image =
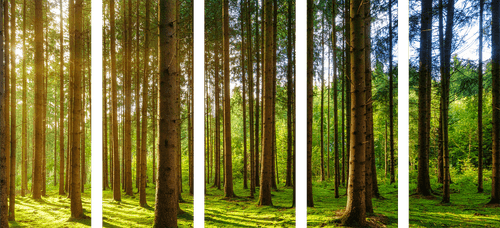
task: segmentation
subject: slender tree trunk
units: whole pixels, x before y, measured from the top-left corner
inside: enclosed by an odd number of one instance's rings
[[[492,70],[492,98],[493,114],[492,121],[493,125],[492,132],[492,139],[493,143],[492,150],[492,160],[493,164],[492,173],[492,187],[490,204],[500,204],[500,122],[500,96],[499,92],[500,88],[500,17],[500,0],[493,0],[492,3]]]
[[[26,56],[24,53],[26,53],[26,47],[25,43],[26,37],[26,0],[23,1],[23,61],[22,59],[23,65],[23,86],[22,95],[23,99],[22,114],[22,161],[21,159],[22,167],[22,175],[21,196],[25,196],[26,192],[28,191],[27,184],[27,157],[28,153],[27,140],[27,99],[26,101],[27,94],[27,90],[26,67]],[[64,184],[63,178],[61,182],[60,180],[60,184],[63,188]],[[64,166],[61,170],[63,173]],[[63,137],[60,141],[63,142]],[[64,187],[63,190],[64,192]]]
[[[140,53],[139,36],[139,28],[140,24],[139,21],[139,17],[140,1],[136,1],[136,46],[135,51],[136,55],[135,62],[136,73],[135,78],[135,100],[136,122],[136,187],[138,188],[138,192],[140,192],[141,174],[142,165],[141,164],[142,151],[141,146],[141,109],[139,100],[140,98],[140,68],[139,57]],[[141,104],[145,104],[144,102]]]
[[[105,54],[103,57],[103,64],[102,62],[103,70],[103,98],[102,102],[103,102],[103,131],[103,190],[109,189],[108,168],[108,119],[107,88],[107,66],[108,62],[107,61],[107,56],[110,54],[107,51],[106,39],[103,39],[103,49]],[[107,37],[106,34],[106,28],[103,31],[103,37]]]
[[[361,0],[352,0],[350,3],[350,37],[351,73],[352,87],[351,100],[352,109],[351,118],[353,127],[350,132],[351,136],[351,145],[348,187],[347,204],[345,212],[341,219],[343,225],[350,226],[364,226],[366,222],[365,179],[365,161],[366,157],[365,153],[366,129],[366,96],[365,73],[366,75],[365,62],[366,49],[364,36],[366,35],[365,23],[364,2]]]
[[[225,197],[229,198],[234,197],[233,187],[232,166],[231,134],[231,118],[230,109],[231,111],[230,102],[230,83],[229,60],[229,17],[228,12],[229,4],[228,0],[223,0],[223,30],[224,38],[223,36],[224,75],[224,162],[225,166],[224,175],[224,191]]]
[[[333,66],[333,90],[334,98],[333,96],[334,104],[334,135],[335,171],[335,198],[339,198],[340,173],[339,164],[339,141],[338,120],[338,89],[337,91],[338,85],[337,72],[336,45],[337,41],[336,32],[336,25],[335,21],[336,17],[336,5],[334,0],[332,3],[332,32]]]
[[[428,95],[431,88],[429,87],[431,72],[431,46],[432,24],[432,0],[422,0],[421,36],[420,59],[419,93],[419,152],[417,193],[424,196],[428,196],[431,195],[431,190],[429,176],[428,156],[429,148],[429,126],[430,116],[428,107],[430,107],[428,103],[431,99]],[[391,165],[391,179],[393,170]],[[391,148],[391,158],[393,152]]]
[[[454,0],[448,0],[447,13],[446,37],[444,45],[444,62],[442,86],[443,104],[442,123],[443,139],[443,157],[444,163],[443,168],[444,174],[443,183],[444,181],[443,190],[443,203],[450,203],[450,191],[449,187],[450,183],[449,164],[448,132],[448,118],[449,96],[450,67],[451,51],[453,31],[454,7]]]
[[[392,11],[392,0],[390,0],[389,3],[389,53],[390,51],[389,58],[389,117],[390,139],[390,144],[391,166],[390,170],[391,176],[390,184],[395,183],[395,168],[394,147],[394,103],[393,99],[394,95],[393,88],[393,76],[392,72],[393,68],[393,53],[392,55],[393,47],[393,42]]]
[[[74,7],[75,7],[75,31],[74,29],[75,37],[75,51],[74,94],[74,108],[73,113],[74,119],[73,130],[72,157],[71,200],[71,218],[80,218],[84,217],[82,206],[80,187],[80,145],[80,135],[81,101],[82,69],[83,39],[82,35],[83,29],[82,16],[83,0],[76,0]]]
[[[313,92],[314,62],[314,54],[313,50],[314,42],[313,38],[314,32],[314,20],[315,6],[313,0],[308,0],[307,5],[307,70],[307,207],[314,207],[314,204],[312,190],[312,172],[311,168],[312,156],[312,135],[313,115],[312,111],[313,107],[313,100],[314,96]]]
[[[292,143],[293,139],[292,122],[292,98],[293,94],[292,79],[292,34],[292,0],[287,0],[287,6],[288,10],[287,19],[287,30],[288,28],[287,37],[288,37],[287,42],[287,62],[288,60],[287,69],[287,160],[286,179],[285,186],[290,187],[293,185],[292,180],[292,162],[293,160],[292,149],[294,146]]]
[[[241,28],[240,29],[242,42],[241,45],[241,66],[242,96],[242,100],[243,122],[243,177],[243,189],[248,189],[247,178],[248,180],[247,173],[247,139],[246,124],[247,126],[246,119],[246,88],[245,67],[245,59],[246,43],[244,34],[245,28],[245,23],[244,16],[246,9],[243,0],[240,3],[240,24]],[[247,57],[250,58],[250,56]],[[250,75],[247,76],[250,77]]]
[[[320,139],[321,165],[321,181],[325,181],[324,160],[324,83],[324,62],[325,58],[324,51],[324,13],[322,13],[321,37],[321,51],[322,49],[321,56],[321,100],[320,121]]]
[[[64,57],[63,22],[62,0],[59,1],[60,7],[60,38],[59,42],[60,46],[60,64],[59,68],[60,80],[60,84],[59,89],[60,93],[59,112],[60,110],[59,116],[60,114],[59,125],[59,156],[60,160],[59,171],[59,195],[65,195],[64,182],[64,100],[65,96],[64,91],[64,70],[63,72],[64,64]],[[24,29],[25,27],[24,22],[23,24]],[[23,96],[25,96],[24,91],[23,92]],[[25,102],[23,100],[23,107]],[[23,42],[23,48],[24,46],[24,40]],[[23,64],[24,66],[24,59]],[[25,82],[22,83],[25,84]]]
[[[42,133],[43,126],[42,119],[43,115],[42,111],[43,101],[42,96],[43,90],[42,85],[43,87],[43,20],[36,20],[35,23],[35,131],[34,170],[33,193],[33,199],[41,199],[42,175],[41,171],[42,161],[42,152],[40,148],[43,148]],[[35,0],[35,18],[42,18],[42,0]]]
[[[16,86],[17,82],[16,73],[16,56],[15,52],[17,48],[16,45],[16,5],[15,0],[11,0],[10,3],[11,9],[11,13],[10,17],[11,21],[11,79],[11,110],[11,143],[10,150],[11,148],[10,169],[10,182],[9,217],[9,221],[15,221],[15,206],[16,184],[16,153],[17,143],[16,130],[17,126],[16,121],[16,110],[17,112],[16,103],[17,105],[16,96]]]
[[[260,46],[261,39],[259,37],[259,25],[260,23],[258,19],[259,15],[259,5],[258,1],[254,1],[256,2],[255,8],[256,12],[256,27],[255,31],[256,35],[256,49],[258,53],[256,54],[257,60],[257,64],[256,84],[255,115],[255,129],[254,127],[255,135],[255,144],[254,148],[255,152],[254,161],[254,182],[256,187],[260,186],[259,175],[260,170],[259,167],[260,162],[259,157],[259,122],[259,118],[260,110],[259,112],[260,92],[260,75],[261,71],[260,69],[261,61],[260,56],[262,52]],[[262,18],[262,12],[261,15]],[[263,27],[260,28],[263,29]]]
[[[365,65],[365,89],[364,89],[366,96],[365,104],[366,112],[365,116],[366,120],[366,127],[365,160],[365,204],[367,213],[373,213],[372,196],[372,170],[371,163],[373,158],[372,154],[373,148],[372,140],[373,136],[373,112],[371,92],[371,70],[370,49],[371,45],[370,38],[371,11],[370,13],[370,0],[365,2],[364,7],[365,24],[364,25],[365,33],[364,39],[365,47],[364,51]]]
[[[6,141],[6,148],[5,153],[7,153],[6,169],[7,181],[6,186],[7,184],[7,195],[11,196],[10,195],[10,173],[11,157],[10,153],[11,149],[10,120],[10,76],[10,64],[9,57],[11,53],[10,51],[9,20],[9,6],[8,8],[9,0],[4,0],[4,25],[5,29],[1,32],[4,32],[5,58],[4,68],[5,80],[5,125],[6,133],[5,131]]]
[[[143,84],[142,99],[142,105],[143,103],[142,112],[142,138],[140,162],[141,166],[140,189],[139,188],[140,196],[140,207],[147,207],[146,194],[146,173],[147,153],[146,149],[147,137],[147,112],[148,96],[147,92],[149,91],[148,86],[149,80],[148,82],[149,70],[148,66],[149,62],[149,47],[150,25],[150,0],[146,0],[145,3],[146,7],[145,32],[145,38],[144,65],[144,70],[143,79],[142,86]]]
[[[352,81],[351,74],[351,64],[350,45],[351,39],[350,6],[352,0],[346,0],[345,4],[345,24],[346,32],[345,30],[346,35],[345,40],[346,38],[346,65],[345,63],[346,75],[345,91],[346,97],[346,129],[346,157],[344,165],[346,166],[346,182],[349,183],[350,173],[351,141],[351,106],[352,108],[351,99],[352,95],[351,90]],[[348,188],[346,188],[346,195],[348,192]]]
[[[4,61],[4,46],[3,42],[0,42],[0,107],[0,160],[0,183],[7,183],[7,169],[6,162],[7,164],[6,135],[6,123],[5,119],[6,111],[5,112],[6,105],[5,88],[7,87],[5,81],[4,72],[5,68]],[[8,186],[5,184],[0,184],[0,226],[5,227],[9,227],[8,219],[7,192]],[[4,31],[4,19],[3,15],[4,11],[3,9],[4,5],[0,4],[0,31],[3,31]],[[3,32],[0,35],[0,40],[4,40]]]
[[[215,96],[215,170],[214,185],[220,190],[221,183],[220,176],[220,119],[220,106],[219,95],[220,97],[219,68],[219,43],[216,37],[215,58]],[[216,36],[218,37],[218,24],[216,21]]]
[[[117,102],[117,78],[116,71],[115,36],[115,5],[114,0],[110,0],[110,28],[111,44],[110,48],[111,56],[111,68],[112,90],[112,139],[113,147],[112,145],[113,155],[113,187],[113,199],[116,201],[121,201],[120,174],[119,144],[118,141],[118,125]]]
[[[262,177],[260,182],[259,205],[272,205],[271,191],[272,177],[273,147],[273,126],[274,118],[272,117],[273,103],[273,68],[275,66],[268,63],[273,63],[273,21],[272,0],[267,0],[264,2],[265,34],[265,54],[264,58],[265,66],[263,98],[264,98],[263,111],[264,115],[263,136],[262,135],[263,143],[262,166],[261,173]]]
[[[483,132],[482,128],[483,98],[483,64],[482,60],[483,44],[483,20],[484,4],[484,0],[480,0],[479,36],[479,53],[478,76],[478,193],[483,193]]]
[[[250,146],[250,184],[251,188],[250,193],[250,197],[254,198],[255,188],[255,165],[254,167],[255,159],[255,151],[254,136],[255,132],[254,125],[254,93],[253,86],[254,88],[253,77],[253,60],[252,37],[252,29],[251,20],[252,12],[250,2],[250,0],[246,0],[246,32],[247,38],[246,42],[247,58],[247,72],[249,84],[248,86],[249,104],[249,110]]]

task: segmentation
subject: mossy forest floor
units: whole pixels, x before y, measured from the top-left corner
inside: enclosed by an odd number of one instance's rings
[[[500,207],[486,205],[490,198],[491,190],[491,180],[487,179],[484,183],[484,193],[477,193],[477,181],[470,175],[452,175],[451,193],[451,204],[442,204],[442,185],[437,183],[435,178],[430,179],[434,193],[433,197],[410,196],[410,227],[497,227],[500,222]],[[205,204],[205,227],[293,227],[295,223],[295,208],[290,208],[292,201],[292,189],[281,186],[278,191],[273,191],[273,206],[257,206],[258,200],[258,187],[254,199],[248,198],[249,190],[242,190],[242,182],[234,182],[235,194],[239,197],[232,199],[224,199],[223,189],[219,190],[208,185]],[[91,222],[90,217],[90,189],[86,189],[82,196],[82,202],[85,215],[90,218],[79,220],[70,219],[70,200],[65,196],[59,196],[56,188],[48,187],[47,196],[39,200],[33,200],[30,194],[22,198],[18,192],[16,199],[16,222],[10,222],[10,227],[89,227]],[[103,215],[104,227],[149,227],[153,224],[154,216],[154,202],[155,190],[154,185],[148,183],[147,194],[148,208],[140,208],[138,193],[132,197],[122,194],[122,203],[113,202],[111,190],[103,191]],[[314,181],[313,188],[315,208],[308,208],[308,227],[334,227],[340,225],[334,222],[346,205],[345,187],[340,188],[340,198],[335,200],[333,184],[329,181],[321,183]],[[369,221],[382,227],[397,227],[397,185],[389,185],[386,179],[379,180],[379,189],[381,194],[385,199],[373,199],[375,214],[368,217]],[[186,182],[182,196],[185,202],[180,204],[181,209],[186,212],[178,217],[179,227],[193,227],[193,198],[187,192]],[[411,181],[410,186],[410,193],[414,193],[416,188],[416,181]],[[485,176],[491,175],[491,171],[486,172]]]

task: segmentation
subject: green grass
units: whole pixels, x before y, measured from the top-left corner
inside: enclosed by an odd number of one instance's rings
[[[491,192],[491,180],[487,179],[484,184],[484,193],[477,193],[476,186],[477,181],[470,177],[470,173],[455,176],[452,172],[451,197],[451,204],[447,205],[441,204],[441,186],[434,176],[431,181],[435,196],[430,198],[410,196],[410,226],[415,227],[440,227],[444,226],[471,227],[496,227],[500,222],[499,207],[484,206],[489,200]],[[223,199],[223,191],[207,186],[205,206],[205,226],[210,227],[246,227],[250,226],[261,227],[293,227],[295,223],[295,208],[290,208],[292,201],[292,189],[281,187],[277,192],[273,191],[273,207],[257,206],[258,200],[258,188],[254,199],[248,198],[249,190],[243,190],[241,182],[234,182],[235,194],[239,197],[231,200]],[[70,200],[65,196],[59,196],[57,190],[49,188],[46,196],[39,200],[33,200],[30,195],[24,197],[16,196],[16,222],[10,222],[10,227],[90,227],[90,218],[81,220],[70,220]],[[103,215],[104,227],[149,227],[153,224],[154,216],[154,202],[155,188],[150,183],[147,193],[148,208],[140,207],[137,193],[133,197],[122,195],[122,202],[117,203],[112,200],[112,190],[103,191]],[[345,187],[340,188],[341,197],[335,200],[332,182],[314,182],[313,187],[315,208],[308,208],[308,227],[332,227],[336,225],[333,221],[345,207],[346,202]],[[385,199],[373,199],[375,214],[383,215],[382,223],[388,227],[397,227],[397,186],[390,185],[383,179],[378,182],[380,192]],[[178,217],[179,227],[193,227],[193,198],[187,192],[188,186],[184,186],[183,198],[186,202],[179,205],[186,213]],[[90,189],[81,195],[85,215],[90,216]],[[414,180],[410,185],[410,192],[415,192],[416,185]],[[492,174],[487,172],[485,176]]]

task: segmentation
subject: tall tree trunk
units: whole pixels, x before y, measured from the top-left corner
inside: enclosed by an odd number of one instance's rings
[[[110,28],[111,44],[110,48],[111,56],[111,68],[112,90],[112,137],[113,163],[113,199],[116,201],[121,201],[120,174],[119,144],[118,141],[118,125],[117,102],[117,79],[116,70],[115,35],[115,5],[114,0],[110,0]]]
[[[124,143],[125,146],[124,151],[124,159],[125,165],[124,170],[125,178],[124,182],[125,188],[125,194],[131,196],[133,195],[132,178],[132,169],[131,136],[132,132],[131,125],[131,94],[132,90],[131,86],[132,82],[131,75],[132,69],[131,65],[132,53],[131,54],[132,48],[132,25],[131,21],[132,15],[132,0],[128,0],[128,15],[126,19],[127,21],[125,28],[126,28],[126,45],[127,43],[126,54],[127,58],[124,60],[127,62],[125,74],[125,94],[125,110]]]
[[[325,181],[324,162],[324,83],[324,59],[325,61],[324,52],[324,12],[322,12],[322,16],[321,35],[321,67],[321,95],[320,126],[320,139],[321,167],[321,181]]]
[[[256,27],[255,31],[256,35],[257,65],[256,84],[255,115],[255,129],[254,127],[255,135],[255,144],[254,148],[255,152],[254,161],[254,182],[256,187],[260,186],[259,175],[260,170],[259,167],[260,162],[259,157],[259,122],[259,118],[260,110],[259,112],[260,92],[260,80],[261,71],[260,69],[261,61],[260,57],[262,53],[260,46],[261,39],[259,37],[259,25],[260,23],[258,19],[259,15],[259,5],[258,1],[255,1],[256,19]],[[262,18],[262,12],[261,15]],[[260,28],[263,29],[263,27]]]
[[[371,163],[373,158],[372,154],[373,148],[372,140],[373,136],[373,112],[371,92],[371,67],[370,50],[371,46],[370,37],[370,27],[371,21],[370,0],[365,2],[364,7],[365,22],[364,27],[365,31],[364,35],[365,50],[364,48],[365,68],[365,90],[366,98],[365,102],[366,114],[366,127],[365,160],[365,204],[367,213],[373,213],[372,196],[372,170]]]
[[[107,88],[107,66],[108,62],[106,57],[110,54],[107,51],[106,39],[103,39],[103,54],[104,52],[102,67],[103,65],[103,77],[102,75],[103,81],[102,83],[103,87],[103,114],[102,112],[103,118],[103,184],[103,190],[109,189],[108,168],[108,119]],[[106,29],[103,29],[103,37],[107,37],[106,34]]]
[[[81,105],[82,77],[83,39],[82,35],[83,29],[82,16],[83,0],[76,0],[74,7],[75,25],[75,43],[74,41],[75,49],[74,88],[74,108],[73,113],[74,117],[73,132],[72,158],[72,162],[71,203],[71,217],[78,219],[84,217],[82,206],[80,187],[80,145],[80,141]]]
[[[177,174],[178,172],[176,163],[177,159],[178,136],[177,132],[179,123],[178,119],[180,112],[178,104],[180,101],[180,95],[177,89],[178,78],[177,59],[177,45],[176,34],[177,30],[176,11],[176,5],[175,0],[161,0],[159,3],[159,17],[160,21],[159,32],[160,36],[159,39],[159,70],[160,74],[159,83],[160,115],[159,130],[165,134],[159,134],[159,173],[156,192],[154,227],[177,227],[178,197]],[[168,37],[167,34],[173,34]]]
[[[500,90],[500,41],[500,0],[493,0],[492,3],[492,70],[492,104],[493,114],[492,121],[493,125],[492,134],[492,139],[493,143],[492,150],[492,160],[493,164],[492,173],[492,188],[490,204],[500,204],[500,122]]]
[[[149,47],[150,25],[150,0],[145,0],[146,6],[145,33],[145,41],[144,45],[145,49],[144,54],[144,70],[143,79],[142,86],[143,84],[142,98],[142,102],[143,106],[142,109],[142,135],[140,161],[141,166],[140,187],[139,191],[140,193],[140,207],[147,207],[146,194],[146,173],[147,153],[146,149],[147,137],[147,118],[148,90],[149,92],[148,86],[149,80],[148,82],[149,70],[148,66],[149,62]]]
[[[346,167],[346,182],[349,183],[350,174],[351,140],[351,106],[352,108],[351,99],[351,87],[352,83],[351,72],[351,64],[350,45],[351,39],[350,6],[352,0],[346,0],[345,4],[345,24],[346,32],[345,30],[346,36],[345,38],[346,42],[346,48],[345,52],[346,57],[345,70],[346,78],[345,87],[346,101],[345,99],[346,108],[345,106],[346,112],[346,157],[344,165]],[[346,195],[348,192],[348,188],[346,188]]]
[[[479,36],[479,53],[478,76],[478,193],[483,193],[483,133],[482,126],[483,94],[483,64],[482,60],[483,42],[483,20],[484,4],[484,0],[480,0]]]
[[[276,178],[278,178],[277,173],[278,166],[277,165],[277,160],[276,131],[276,77],[276,73],[277,41],[277,14],[278,5],[277,0],[273,0],[273,38],[272,42],[273,48],[273,92],[272,113],[272,119],[273,125],[272,134],[273,150],[272,148],[273,153],[272,160],[272,180],[271,178],[272,189],[277,190]]]
[[[64,100],[65,96],[64,91],[64,70],[63,72],[64,64],[64,57],[63,22],[62,0],[59,1],[60,7],[60,37],[59,41],[60,47],[60,67],[59,65],[60,83],[59,89],[60,93],[59,112],[60,117],[59,122],[59,158],[60,162],[59,169],[59,195],[65,195],[64,182]],[[23,22],[23,31],[26,25]],[[24,40],[23,42],[23,51],[24,49]],[[24,67],[24,59],[23,61],[23,69]],[[23,100],[23,110],[24,108],[24,102]],[[25,96],[24,92],[23,90],[23,96]],[[22,83],[25,84],[25,82]]]
[[[336,5],[334,0],[332,3],[332,38],[333,60],[333,90],[334,98],[333,96],[334,104],[334,150],[335,156],[334,154],[335,160],[335,198],[339,198],[340,173],[339,164],[339,142],[338,119],[338,89],[337,91],[338,86],[337,71],[336,46],[337,42],[336,31]]]
[[[250,197],[254,197],[255,189],[255,170],[254,172],[255,166],[254,167],[255,160],[255,156],[254,131],[255,133],[254,124],[254,94],[253,71],[253,60],[252,37],[252,27],[251,20],[252,12],[250,2],[250,0],[246,0],[246,32],[247,38],[246,42],[247,58],[247,72],[249,84],[248,86],[249,104],[249,110],[250,146],[250,184],[251,188],[250,193]]]
[[[5,27],[3,31],[5,35],[4,37],[5,53],[4,73],[5,75],[5,110],[6,144],[7,162],[6,162],[7,188],[7,195],[10,195],[10,167],[11,163],[10,154],[11,149],[10,120],[10,80],[10,62],[9,57],[11,53],[10,51],[9,20],[9,6],[8,8],[9,0],[4,0],[4,25]]]
[[[6,101],[5,90],[6,86],[5,79],[4,75],[5,65],[0,65],[0,142],[0,183],[7,183],[7,163],[6,136],[6,123],[5,119],[6,111],[5,112],[6,105]],[[5,184],[0,184],[0,226],[5,227],[9,227],[8,219],[7,192],[8,186]],[[3,15],[4,11],[3,9],[4,5],[0,4],[0,31],[4,31],[4,19]],[[3,42],[0,42],[0,64],[4,64],[4,46]],[[0,33],[0,40],[4,40],[3,33]]]
[[[43,101],[42,96],[43,90],[42,85],[43,87],[43,20],[36,20],[35,23],[35,131],[34,170],[33,193],[33,199],[41,199],[42,175],[41,171],[42,161],[42,153],[41,149],[44,145],[42,139],[43,130],[42,119],[43,115],[42,111]],[[35,3],[35,18],[42,18],[42,0],[36,0]]]
[[[446,35],[444,46],[444,64],[443,71],[442,75],[444,80],[442,80],[442,88],[443,104],[442,121],[443,151],[443,159],[444,163],[443,167],[444,174],[443,183],[444,181],[443,190],[443,203],[450,203],[450,191],[449,187],[450,183],[449,164],[448,132],[448,122],[449,92],[450,70],[451,49],[452,45],[454,10],[454,0],[448,0],[447,12]]]
[[[419,140],[418,138],[419,146],[419,157],[417,193],[424,196],[428,196],[431,195],[431,189],[429,177],[429,168],[428,164],[429,148],[429,126],[430,116],[428,107],[430,107],[428,103],[431,99],[428,95],[431,88],[429,87],[431,72],[431,47],[432,25],[432,0],[422,0],[421,34],[420,60],[419,91]],[[391,169],[391,177],[393,171]],[[393,153],[391,148],[391,155]]]
[[[393,43],[392,10],[392,0],[389,0],[389,53],[390,51],[389,58],[389,117],[390,139],[390,148],[391,162],[391,166],[390,171],[391,177],[390,184],[395,183],[395,168],[394,147],[394,104],[393,97],[394,99],[393,84],[393,76],[392,72],[393,68],[393,53],[392,55],[393,47]]]
[[[231,111],[230,102],[230,83],[229,60],[229,17],[228,12],[229,4],[228,0],[223,0],[223,40],[224,72],[224,162],[225,166],[224,175],[224,191],[225,197],[230,198],[234,196],[233,188],[232,165],[231,135],[231,118],[230,109]]]
[[[293,185],[292,180],[292,163],[293,159],[292,154],[292,149],[294,146],[292,143],[293,138],[292,123],[292,94],[293,90],[292,83],[292,6],[292,0],[287,0],[287,6],[288,10],[287,19],[287,30],[288,28],[287,37],[288,37],[287,42],[287,62],[288,60],[287,67],[287,160],[286,179],[285,186],[290,187]]]
[[[352,87],[351,100],[352,109],[351,118],[353,127],[350,132],[351,136],[351,144],[349,173],[347,203],[345,212],[341,219],[343,225],[350,226],[364,226],[366,222],[365,179],[365,160],[366,122],[366,93],[365,76],[366,72],[365,65],[365,42],[364,37],[366,34],[365,23],[364,2],[361,0],[352,0],[350,3],[350,43],[351,67],[351,89]]]
[[[214,185],[220,190],[221,183],[220,176],[220,138],[220,103],[219,99],[220,95],[219,70],[219,62],[220,64],[219,57],[219,40],[220,39],[216,38],[215,51],[215,77],[214,81],[215,87],[215,168]],[[216,30],[216,37],[218,37],[218,19],[215,24]]]
[[[247,9],[245,9],[244,1],[240,1],[240,12],[241,40],[242,38],[241,47],[241,66],[242,96],[242,100],[243,122],[243,177],[243,189],[248,189],[247,178],[248,180],[247,173],[247,141],[246,124],[247,126],[246,119],[246,90],[245,65],[245,57],[246,45],[244,33],[245,29],[245,25],[244,14]],[[247,57],[250,58],[250,56]],[[250,77],[250,75],[247,76]]]
[[[16,103],[17,105],[16,96],[16,56],[15,52],[17,48],[16,45],[16,5],[15,0],[11,0],[10,3],[11,9],[11,13],[10,17],[11,21],[11,82],[11,110],[11,143],[10,150],[11,148],[10,169],[10,182],[9,217],[9,221],[15,221],[15,213],[16,177],[16,153],[17,143],[16,130],[17,126],[16,121],[16,110],[17,112]]]
[[[141,173],[141,166],[142,168],[141,161],[142,154],[141,143],[141,109],[139,99],[140,101],[140,66],[139,59],[140,49],[139,40],[140,42],[139,35],[139,25],[140,27],[139,18],[139,11],[140,7],[139,2],[141,2],[137,0],[136,3],[136,46],[135,51],[136,55],[135,60],[136,73],[135,80],[135,100],[136,122],[136,186],[140,193]],[[143,101],[142,104],[146,104]]]
[[[264,5],[265,31],[265,53],[264,57],[265,66],[263,98],[264,98],[263,111],[264,115],[263,136],[262,135],[263,143],[262,163],[259,200],[259,205],[272,205],[271,190],[272,166],[273,158],[272,160],[273,150],[273,126],[274,118],[272,117],[273,95],[273,82],[274,78],[273,69],[276,66],[268,63],[273,63],[273,21],[272,0],[265,0]]]
[[[27,92],[26,66],[26,56],[24,53],[26,53],[26,41],[25,43],[26,37],[26,0],[24,0],[23,2],[23,61],[22,59],[23,65],[23,86],[22,95],[23,99],[22,114],[22,161],[21,159],[22,167],[22,175],[21,196],[25,196],[26,192],[28,191],[27,184],[27,152],[28,149],[27,144],[27,106],[26,102]],[[63,188],[64,183],[63,178],[61,182],[60,180],[60,184]],[[61,170],[63,173],[64,167]],[[63,142],[63,139],[60,140]],[[64,192],[64,187],[63,190]]]
[[[313,38],[314,32],[314,18],[315,6],[313,0],[308,0],[307,3],[307,207],[314,207],[314,204],[312,190],[312,172],[311,168],[312,156],[312,133],[313,115],[312,111],[313,107],[313,100],[314,96],[313,92],[314,62],[314,50],[313,52],[314,42]]]

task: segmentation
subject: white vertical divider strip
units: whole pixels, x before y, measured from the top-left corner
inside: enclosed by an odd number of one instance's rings
[[[307,131],[307,101],[307,93],[306,95],[307,86],[306,75],[307,71],[306,67],[307,57],[307,30],[306,26],[307,14],[307,2],[304,0],[296,0],[296,48],[295,46],[296,54],[296,102],[296,152],[297,170],[295,171],[297,176],[296,181],[296,227],[307,227],[307,209],[306,205],[307,199],[307,172],[306,168],[307,156],[307,139],[306,135]]]

